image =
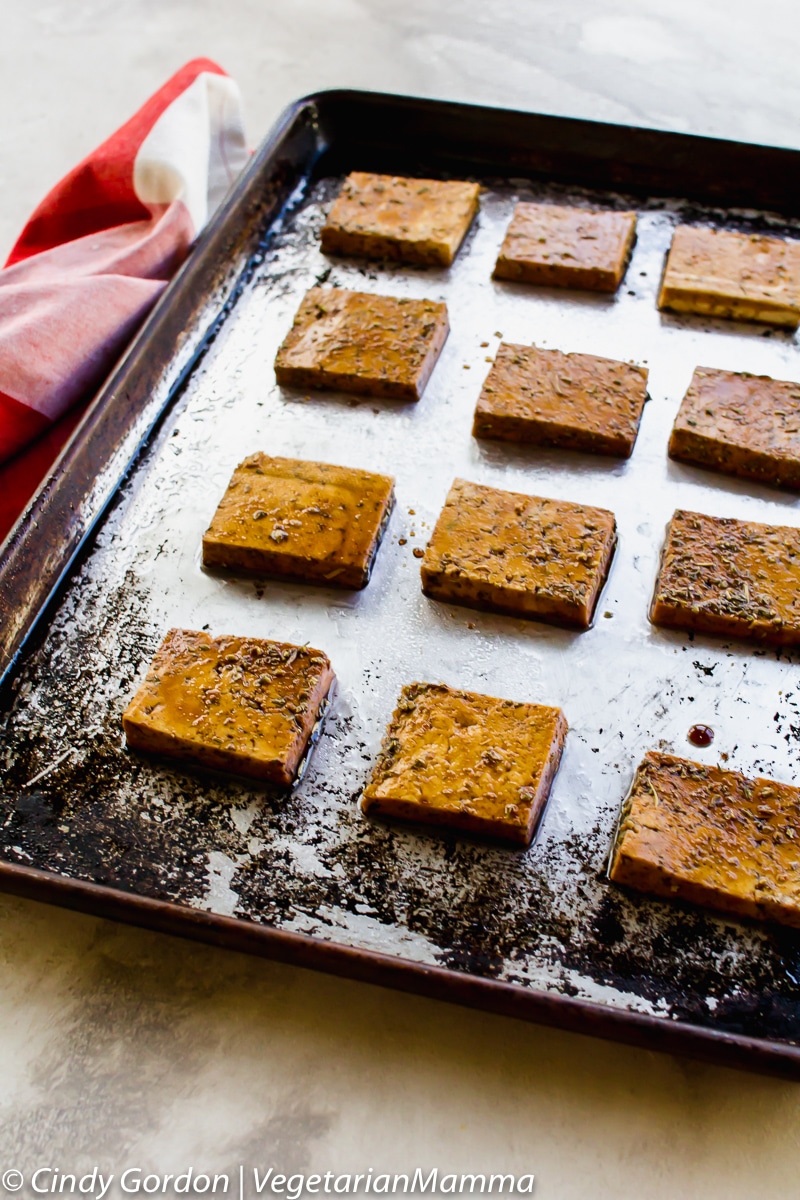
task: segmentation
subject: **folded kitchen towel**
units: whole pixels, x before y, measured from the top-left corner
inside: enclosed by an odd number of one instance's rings
[[[195,59],[179,70],[130,120],[64,178],[35,210],[0,273],[0,465],[0,541],[5,535],[76,424],[77,414],[63,415],[96,390],[184,258],[248,159],[238,87],[219,67],[208,59]]]

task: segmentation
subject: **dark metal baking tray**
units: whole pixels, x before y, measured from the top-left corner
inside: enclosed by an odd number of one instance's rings
[[[692,367],[701,363],[798,378],[797,340],[780,331],[657,314],[655,298],[664,252],[678,218],[787,233],[800,231],[800,153],[553,117],[367,93],[329,92],[298,102],[283,116],[89,411],[58,464],[7,542],[0,559],[0,764],[0,886],[18,894],[335,973],[654,1048],[800,1078],[800,937],[630,895],[608,883],[603,870],[619,804],[642,751],[656,746],[780,778],[794,778],[800,667],[794,656],[652,630],[645,617],[665,521],[676,505],[791,524],[797,502],[786,495],[667,462],[667,433]],[[167,625],[308,641],[329,652],[340,682],[328,721],[303,781],[288,798],[127,754],[119,715]],[[572,725],[565,756],[536,844],[526,853],[364,819],[356,802],[402,682],[431,678],[500,695],[562,704]],[[422,597],[412,547],[423,542],[455,473],[513,489],[601,504],[617,512],[621,542],[595,627],[584,635],[438,604]],[[212,577],[199,568],[199,538],[236,461],[254,449],[365,466],[396,473],[398,502],[369,587],[360,594]],[[470,436],[472,407],[501,330],[505,338],[648,362],[652,397],[630,462],[477,443]],[[424,397],[417,406],[280,391],[270,365],[301,294],[316,281],[448,300],[453,332]],[[323,259],[317,246],[321,217],[344,172],[354,168],[481,179],[485,187],[480,218],[451,272]],[[491,282],[492,261],[515,199],[530,196],[638,208],[639,238],[623,289],[611,298]],[[719,736],[710,751],[689,751],[684,733],[694,719],[710,720]]]

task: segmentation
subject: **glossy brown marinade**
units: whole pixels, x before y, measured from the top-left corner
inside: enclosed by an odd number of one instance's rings
[[[404,687],[384,741],[382,751],[361,802],[362,811],[481,834],[522,846],[530,843],[559,764],[568,725],[560,708],[509,701],[426,683],[415,683]]]
[[[457,479],[451,488],[424,555],[421,570],[423,592],[431,597],[472,607],[584,629],[590,625],[596,601],[605,580],[616,542],[616,527],[613,513],[587,506],[498,490]]]
[[[750,479],[769,485],[800,490],[800,384],[747,374],[740,374],[703,367],[695,370],[691,384],[683,400],[671,434],[669,452],[671,457],[719,472]]]
[[[393,478],[365,471],[256,453],[243,461],[236,469],[203,539],[203,565],[347,588],[363,588],[368,582],[373,562],[394,501]]]
[[[292,327],[279,350],[275,363],[276,378],[281,385],[302,388],[329,388],[352,393],[394,399],[419,400],[449,332],[446,304],[441,302],[388,297],[339,289],[317,287],[309,290],[299,308]]]
[[[651,751],[639,766],[624,810],[612,856],[611,880],[668,899],[679,899],[723,912],[800,927],[800,788],[660,754]]]
[[[746,522],[677,510],[669,523],[650,616],[654,624],[708,633],[741,637],[777,645],[800,645],[800,529]]]
[[[710,726],[703,724],[695,724],[688,729],[687,740],[693,745],[699,747],[707,747],[711,745],[714,740],[715,735],[714,731]]]
[[[800,243],[759,235],[682,225],[675,230],[667,260],[658,302],[661,309],[772,324],[795,329],[800,321]]]
[[[172,628],[157,651],[144,682],[123,715],[123,725],[129,747],[283,786],[292,784],[334,677],[327,655],[306,646],[242,637],[212,637],[205,633]]]
[[[524,202],[517,204],[494,269],[494,277],[542,285],[610,292],[615,292],[621,283],[635,238],[636,216],[635,212],[596,211],[571,207]]]
[[[590,453],[628,457],[632,452],[647,394],[647,371],[642,367],[590,355],[538,349],[532,346],[501,343],[475,409],[473,436],[586,451]]]
[[[450,265],[478,210],[480,186],[475,183],[421,179],[353,172],[347,178],[322,230],[321,237],[322,250],[329,254],[362,256],[372,258],[388,258],[416,264]]]

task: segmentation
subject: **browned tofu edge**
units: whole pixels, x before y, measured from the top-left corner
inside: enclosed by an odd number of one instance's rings
[[[659,581],[650,608],[649,618],[652,624],[662,628],[670,628],[683,631],[754,642],[775,646],[800,646],[800,627],[778,626],[755,622],[742,617],[702,612],[692,613],[686,605],[673,605],[661,600],[658,595]]]
[[[641,418],[641,414],[635,430],[628,435],[593,431],[565,425],[555,420],[499,414],[480,407],[480,398],[475,411],[472,433],[474,437],[535,445],[629,459],[633,451]]]
[[[770,486],[793,490],[800,490],[800,458],[793,459],[743,446],[736,446],[711,435],[677,426],[677,418],[669,440],[668,452],[671,458],[719,473],[755,481]]]
[[[330,223],[324,226],[321,233],[321,251],[329,256],[366,258],[376,260],[385,259],[425,266],[451,266],[455,256],[446,242],[437,242],[431,239],[421,240],[410,240],[385,234],[357,233]]]
[[[735,297],[731,294],[669,284],[664,277],[660,288],[657,305],[660,310],[684,314],[750,322],[795,330],[800,323],[800,311],[780,302],[767,299],[749,299],[745,297]]]

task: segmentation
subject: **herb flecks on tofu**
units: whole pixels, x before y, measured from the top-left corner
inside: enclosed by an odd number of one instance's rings
[[[383,744],[382,750],[360,803],[364,812],[440,826],[494,838],[522,846],[529,845],[545,805],[558,766],[568,725],[560,708],[511,701],[428,683],[413,683],[403,688]]]
[[[589,355],[546,350],[531,346],[502,343],[480,394],[474,415],[473,436],[626,457],[631,455],[647,395],[647,371],[644,367]]]
[[[255,453],[238,465],[202,541],[204,566],[346,588],[365,587],[394,503],[394,478],[366,471]]]
[[[458,479],[453,484],[426,549],[421,568],[422,588],[427,596],[471,607],[583,629],[588,628],[616,546],[616,523],[612,512],[584,505],[503,491]]]
[[[292,784],[334,679],[328,655],[307,646],[246,637],[213,637],[203,632],[171,629],[165,637],[140,688],[122,716],[128,747],[285,787]]]
[[[449,332],[446,304],[438,301],[388,297],[340,289],[316,287],[307,292],[275,360],[275,373],[280,385],[301,388],[325,388],[383,398],[417,401],[421,396]]]
[[[636,213],[628,211],[599,211],[567,206],[522,202],[516,206],[494,269],[494,278],[540,285],[607,292],[615,292],[623,279],[635,238]]]
[[[610,874],[612,881],[665,898],[678,899],[727,913],[800,927],[800,791],[795,787],[651,751],[639,766],[623,811],[612,855]]]
[[[414,264],[447,266],[451,264],[478,210],[480,187],[475,183],[421,179],[353,172],[347,178],[322,230],[321,243],[323,252],[333,255],[353,255],[376,259],[390,259]]]
[[[672,458],[722,473],[749,479],[772,486],[800,490],[800,384],[766,377],[701,367],[696,369],[674,424],[669,445],[669,453]]]

